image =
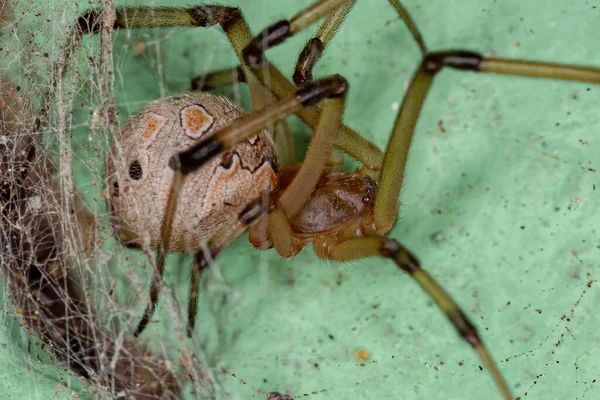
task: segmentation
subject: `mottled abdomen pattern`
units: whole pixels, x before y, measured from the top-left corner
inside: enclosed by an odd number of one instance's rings
[[[104,193],[109,203],[113,227],[121,241],[147,242],[154,247],[158,245],[161,224],[174,172],[168,162],[171,156],[223,128],[246,113],[225,98],[207,93],[197,92],[153,101],[131,118],[114,138],[106,164]],[[249,138],[187,177],[180,193],[168,252],[179,252],[198,248],[215,234],[226,221],[237,217],[247,203],[276,185],[276,156],[273,142],[268,132],[264,131]]]

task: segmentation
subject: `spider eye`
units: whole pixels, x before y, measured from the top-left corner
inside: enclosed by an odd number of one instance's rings
[[[137,160],[134,160],[129,166],[129,175],[132,180],[136,180],[137,181],[141,179],[143,175],[142,167],[141,163]]]

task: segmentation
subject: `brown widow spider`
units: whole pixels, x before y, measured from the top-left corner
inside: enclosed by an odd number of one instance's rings
[[[108,196],[114,225],[121,241],[133,241],[147,233],[151,246],[158,248],[157,271],[162,276],[167,252],[194,249],[197,253],[189,299],[189,333],[195,322],[199,272],[233,239],[249,230],[251,242],[258,248],[274,247],[284,257],[292,257],[311,241],[319,257],[339,261],[371,256],[381,256],[391,259],[429,294],[465,340],[472,346],[489,370],[505,400],[512,398],[510,390],[480,339],[476,329],[452,299],[419,264],[415,256],[396,240],[386,237],[395,221],[408,152],[416,123],[425,98],[436,74],[445,67],[478,72],[600,83],[600,69],[486,57],[473,52],[461,50],[429,52],[419,32],[405,8],[398,1],[389,1],[409,28],[424,56],[410,84],[400,109],[385,154],[341,123],[347,86],[346,80],[340,74],[312,81],[312,69],[355,2],[338,0],[320,0],[290,19],[275,23],[253,39],[240,11],[231,7],[211,5],[196,6],[185,9],[165,8],[118,8],[115,27],[124,28],[222,25],[242,64],[236,74],[250,86],[255,112],[247,115],[222,98],[202,93],[170,97],[151,103],[127,123],[112,147],[107,170]],[[278,170],[275,146],[265,128],[291,114],[296,114],[314,130],[314,136],[304,161]],[[316,37],[309,41],[300,55],[294,76],[296,84],[308,83],[297,90],[264,56],[264,52],[323,17],[325,21]],[[330,158],[334,146],[359,160],[364,166],[354,173],[343,172]],[[79,31],[91,33],[97,32],[100,22],[99,12],[90,11],[78,19]],[[139,334],[146,326],[158,300],[157,280],[152,284],[150,304],[135,334]],[[212,75],[207,81],[219,84],[235,75],[227,71]],[[134,213],[125,205],[136,199],[138,208]],[[156,209],[164,205],[164,214],[156,216]],[[200,247],[208,241],[208,252]],[[278,101],[270,103],[271,93]]]

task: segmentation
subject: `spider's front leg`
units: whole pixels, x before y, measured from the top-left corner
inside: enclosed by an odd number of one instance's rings
[[[313,77],[312,72],[316,64],[321,57],[327,45],[333,38],[357,0],[349,0],[330,13],[320,26],[316,35],[307,42],[300,54],[297,61],[293,77],[293,81],[297,84],[303,84],[307,82],[312,81]]]
[[[600,69],[595,68],[518,60],[512,60],[497,58],[487,58],[477,53],[464,50],[452,50],[429,53],[425,56],[413,77],[396,118],[391,136],[384,157],[380,178],[378,196],[376,200],[374,211],[374,218],[378,233],[385,234],[390,231],[396,219],[398,208],[400,192],[404,178],[404,173],[415,128],[426,97],[436,75],[446,68],[451,68],[466,71],[555,79],[594,83],[600,83]]]
[[[393,260],[397,266],[417,282],[424,292],[428,294],[442,311],[455,328],[461,337],[474,349],[493,378],[505,400],[512,400],[513,396],[508,385],[480,337],[476,328],[466,316],[459,306],[453,299],[420,264],[416,257],[398,241],[382,236],[375,236],[371,237],[360,237],[340,242],[328,239],[315,241],[315,248],[323,249],[318,255],[323,258],[341,262],[353,260],[366,257],[379,256]]]
[[[356,2],[356,0],[348,0],[329,15],[320,26],[316,35],[308,41],[301,52],[296,64],[293,79],[296,84],[300,84],[308,82],[313,79],[312,71],[321,57],[329,43],[333,38]],[[396,10],[399,16],[405,23],[419,47],[423,55],[428,52],[423,38],[407,9],[397,0],[389,0],[389,2]],[[330,4],[334,0],[328,0]],[[319,2],[320,4],[327,0]]]

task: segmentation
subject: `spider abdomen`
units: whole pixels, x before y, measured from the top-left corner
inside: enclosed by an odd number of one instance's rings
[[[158,100],[149,104],[126,123],[113,142],[106,165],[105,178],[107,189],[105,193],[110,204],[112,225],[122,241],[138,243],[148,239],[151,247],[158,247],[161,224],[174,171],[168,162],[171,156],[225,127],[246,113],[225,98],[202,92],[195,92]],[[180,192],[168,251],[175,252],[198,249],[202,243],[210,239],[226,221],[236,218],[247,203],[257,197],[264,191],[276,186],[276,162],[274,144],[265,130],[242,142],[190,175]]]

